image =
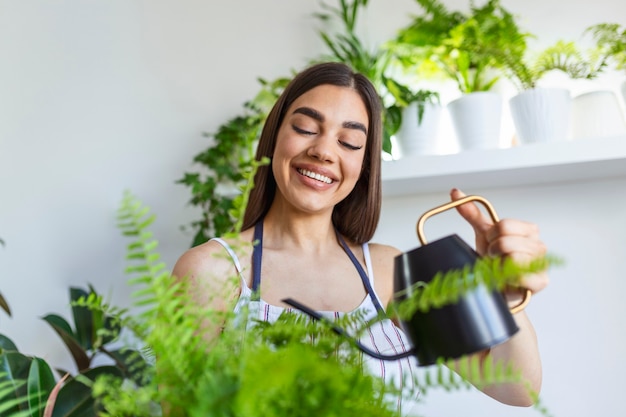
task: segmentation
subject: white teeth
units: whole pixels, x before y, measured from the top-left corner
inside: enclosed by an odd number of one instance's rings
[[[314,172],[303,169],[298,169],[298,172],[308,177],[329,184],[333,182],[330,178]]]

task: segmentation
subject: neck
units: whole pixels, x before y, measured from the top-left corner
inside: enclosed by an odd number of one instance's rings
[[[306,251],[319,251],[330,247],[335,248],[338,244],[334,227],[331,218],[331,214],[293,214],[287,215],[277,210],[270,209],[264,219],[264,230],[263,243],[264,247],[281,248],[288,247],[295,248],[299,248]]]

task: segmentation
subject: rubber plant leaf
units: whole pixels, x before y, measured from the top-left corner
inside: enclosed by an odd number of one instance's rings
[[[31,417],[41,417],[43,414],[47,400],[56,383],[56,382],[50,367],[42,358],[33,358],[30,366],[27,384],[28,400]]]
[[[81,371],[89,368],[90,362],[86,352],[76,338],[69,324],[60,316],[54,314],[50,314],[42,318],[57,332],[57,333],[61,338],[70,352],[76,364],[79,371]]]
[[[2,334],[0,334],[0,353],[2,353],[8,351],[18,351],[17,347],[16,346],[13,341],[6,336]]]
[[[27,388],[23,381],[27,381],[31,360],[33,359],[15,351],[7,352],[0,355],[0,384],[8,383],[8,387],[12,386],[13,393],[10,397],[24,399],[18,402],[3,415],[10,415],[28,409],[27,396]]]
[[[98,415],[100,410],[96,401],[92,394],[92,388],[75,377],[66,382],[60,390],[57,395],[51,417],[92,417]],[[101,375],[111,375],[122,378],[122,373],[120,369],[114,366],[100,366],[102,367],[92,368],[80,374],[93,382]]]
[[[29,417],[30,415],[29,410],[25,410],[9,413],[9,411],[14,409],[28,399],[21,397],[16,398],[15,387],[20,387],[25,385],[26,381],[1,380],[7,375],[0,371],[0,416],[21,417]]]
[[[92,311],[87,307],[72,304],[82,298],[87,299],[89,293],[82,289],[74,287],[70,287],[70,298],[72,305],[72,313],[75,326],[75,334],[77,342],[86,350],[91,350],[96,336],[93,322],[94,320]]]
[[[139,351],[133,349],[123,348],[124,349],[114,350],[109,352],[109,355],[115,360],[117,367],[123,371],[125,377],[131,380],[140,386],[145,385],[146,367],[148,366],[145,360]]]

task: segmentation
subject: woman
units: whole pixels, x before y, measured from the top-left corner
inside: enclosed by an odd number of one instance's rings
[[[247,299],[255,306],[258,319],[272,321],[287,307],[281,300],[290,297],[329,316],[365,311],[370,318],[386,308],[393,297],[393,264],[400,250],[386,245],[368,243],[374,234],[379,218],[381,203],[381,105],[376,90],[365,77],[338,63],[324,63],[307,68],[293,79],[270,112],[258,145],[257,159],[268,156],[272,163],[259,169],[245,214],[241,238],[245,242],[259,241],[258,245],[236,246],[227,240],[215,239],[187,251],[175,265],[174,276],[189,278],[200,290],[200,300],[218,309],[229,309],[228,298],[238,300],[234,311],[239,311]],[[544,255],[545,249],[535,225],[520,221],[505,219],[494,225],[472,202],[458,207],[459,212],[472,226],[476,235],[476,250],[482,255],[505,255],[521,261]],[[525,313],[514,315],[520,331],[507,342],[479,355],[508,361],[520,370],[534,391],[538,393],[541,382],[541,366],[534,330]],[[386,353],[408,350],[406,337],[389,319],[375,325],[362,343]],[[484,387],[485,393],[506,404],[529,406],[532,402],[524,383]],[[387,379],[401,380],[415,369],[414,359],[406,359],[392,363],[369,359],[369,369]],[[541,291],[547,284],[546,274],[525,277],[523,284],[533,292]],[[231,289],[228,297],[209,297],[226,286]],[[232,285],[227,279],[235,274],[241,277],[240,285]],[[453,189],[450,196],[455,201],[465,194]],[[512,305],[518,302],[515,295],[506,295]]]

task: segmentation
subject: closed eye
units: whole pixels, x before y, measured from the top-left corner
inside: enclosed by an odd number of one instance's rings
[[[356,146],[343,141],[339,141],[340,144],[345,147],[351,150],[359,150],[363,148],[363,145],[359,146]]]
[[[297,133],[299,134],[306,135],[314,135],[315,133],[306,130],[298,127],[299,126],[293,125],[292,126],[293,130]]]

